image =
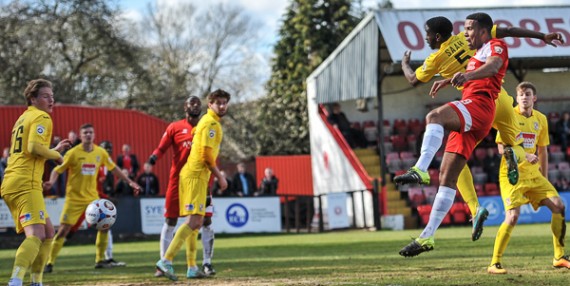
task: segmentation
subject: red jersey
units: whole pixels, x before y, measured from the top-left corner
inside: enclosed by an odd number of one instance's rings
[[[498,39],[492,39],[484,44],[481,48],[477,50],[474,56],[470,58],[466,70],[467,73],[475,70],[479,68],[487,62],[487,58],[494,56],[502,58],[503,62],[499,70],[495,75],[491,77],[468,81],[464,86],[462,99],[467,99],[471,97],[476,93],[484,92],[489,94],[493,99],[497,99],[502,86],[502,82],[508,66],[508,50],[505,42]]]
[[[172,122],[167,128],[160,142],[158,147],[151,153],[159,158],[167,151],[169,147],[173,146],[173,153],[169,179],[169,190],[172,181],[176,179],[176,184],[174,187],[178,188],[178,176],[180,171],[186,162],[191,149],[191,147],[193,136],[192,132],[193,126],[185,119],[173,122]]]

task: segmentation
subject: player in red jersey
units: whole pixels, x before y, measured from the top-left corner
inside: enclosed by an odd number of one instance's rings
[[[186,118],[178,121],[172,122],[167,128],[158,146],[149,158],[147,162],[153,165],[172,145],[173,151],[169,179],[165,200],[165,207],[164,212],[165,220],[160,237],[160,255],[162,259],[171,242],[174,234],[174,230],[180,216],[179,207],[179,197],[178,188],[180,171],[185,164],[190,153],[193,138],[192,129],[197,125],[200,118],[201,110],[201,102],[199,98],[195,96],[191,96],[186,101],[184,107]],[[202,225],[203,261],[203,270],[206,275],[214,275],[215,271],[211,264],[211,257],[213,253],[214,233],[211,223],[211,218],[213,211],[211,196],[210,194],[207,203],[207,207],[203,227]],[[163,274],[158,268],[155,276],[162,276]]]
[[[416,165],[403,175],[395,177],[394,181],[398,183],[421,183],[424,179],[421,173],[415,169],[425,170],[432,160],[442,143],[444,131],[449,129],[450,133],[440,169],[440,185],[430,215],[429,221],[421,235],[401,250],[400,255],[408,257],[418,255],[423,252],[432,250],[435,244],[434,239],[435,232],[452,206],[455,197],[457,181],[460,173],[477,143],[485,137],[491,128],[495,112],[495,102],[501,89],[501,85],[508,65],[508,52],[506,44],[501,40],[492,38],[493,21],[490,16],[484,13],[477,13],[467,16],[465,23],[465,35],[469,48],[477,50],[475,54],[469,61],[465,72],[458,72],[450,79],[435,81],[429,94],[433,96],[442,88],[450,84],[455,87],[463,86],[462,100],[454,101],[433,110],[426,117],[426,129],[421,149],[421,154]]]

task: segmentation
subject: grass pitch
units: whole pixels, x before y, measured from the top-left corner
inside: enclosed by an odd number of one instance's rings
[[[486,274],[486,268],[490,262],[497,227],[486,227],[481,239],[475,243],[470,241],[471,227],[460,227],[442,228],[437,232],[435,250],[413,258],[402,258],[397,252],[421,231],[417,230],[368,232],[362,230],[344,231],[314,234],[245,235],[237,237],[216,237],[213,263],[218,273],[215,277],[198,280],[185,279],[186,265],[184,248],[175,259],[175,268],[179,277],[179,282],[172,282],[164,278],[153,278],[154,264],[158,258],[159,248],[158,241],[115,243],[115,259],[127,262],[128,267],[109,269],[94,269],[94,244],[75,246],[66,246],[62,249],[52,273],[44,275],[44,285],[247,285],[566,285],[570,278],[570,270],[552,268],[552,238],[549,224],[517,225],[502,263],[509,273],[501,276]],[[0,283],[5,283],[9,278],[16,249],[0,250]],[[201,247],[198,256],[199,262],[201,258]]]

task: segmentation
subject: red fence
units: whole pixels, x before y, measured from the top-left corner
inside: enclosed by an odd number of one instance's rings
[[[276,177],[279,179],[278,194],[281,195],[291,194],[298,195],[306,195],[313,196],[313,188],[311,163],[311,159],[310,155],[292,155],[290,156],[260,156],[256,158],[256,175],[258,186],[264,175],[264,171],[266,167],[272,168]]]
[[[95,140],[97,144],[105,140],[111,141],[113,145],[112,159],[116,160],[117,155],[121,153],[122,144],[131,144],[132,152],[136,154],[141,166],[139,173],[142,172],[142,166],[159,142],[168,122],[134,110],[119,109],[71,105],[56,105],[52,114],[54,125],[54,134],[66,139],[69,131],[74,130],[77,134],[80,126],[85,123],[92,123],[95,128],[96,136]],[[15,121],[27,107],[24,106],[0,106],[0,148],[9,147],[11,130]],[[166,190],[170,165],[171,150],[155,165],[154,170],[160,181],[160,188],[162,195]]]

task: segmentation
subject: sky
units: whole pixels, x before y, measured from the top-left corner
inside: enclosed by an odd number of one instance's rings
[[[210,0],[206,1],[200,0],[117,0],[117,2],[124,12],[126,17],[136,19],[140,19],[145,12],[149,2],[176,6],[179,2],[191,2],[196,6],[200,7],[217,3],[228,3],[237,4],[243,7],[246,12],[251,15],[254,20],[260,24],[260,35],[261,43],[260,48],[264,54],[270,54],[272,49],[273,44],[277,41],[277,34],[280,24],[280,20],[290,0]],[[429,1],[423,0],[391,0],[392,4],[395,9],[447,8],[486,7],[509,7],[532,6],[565,5],[570,5],[570,0],[503,0],[499,1],[495,0],[486,0],[468,1],[446,0]],[[371,8],[376,7],[381,0],[362,0],[362,5],[366,8]]]

